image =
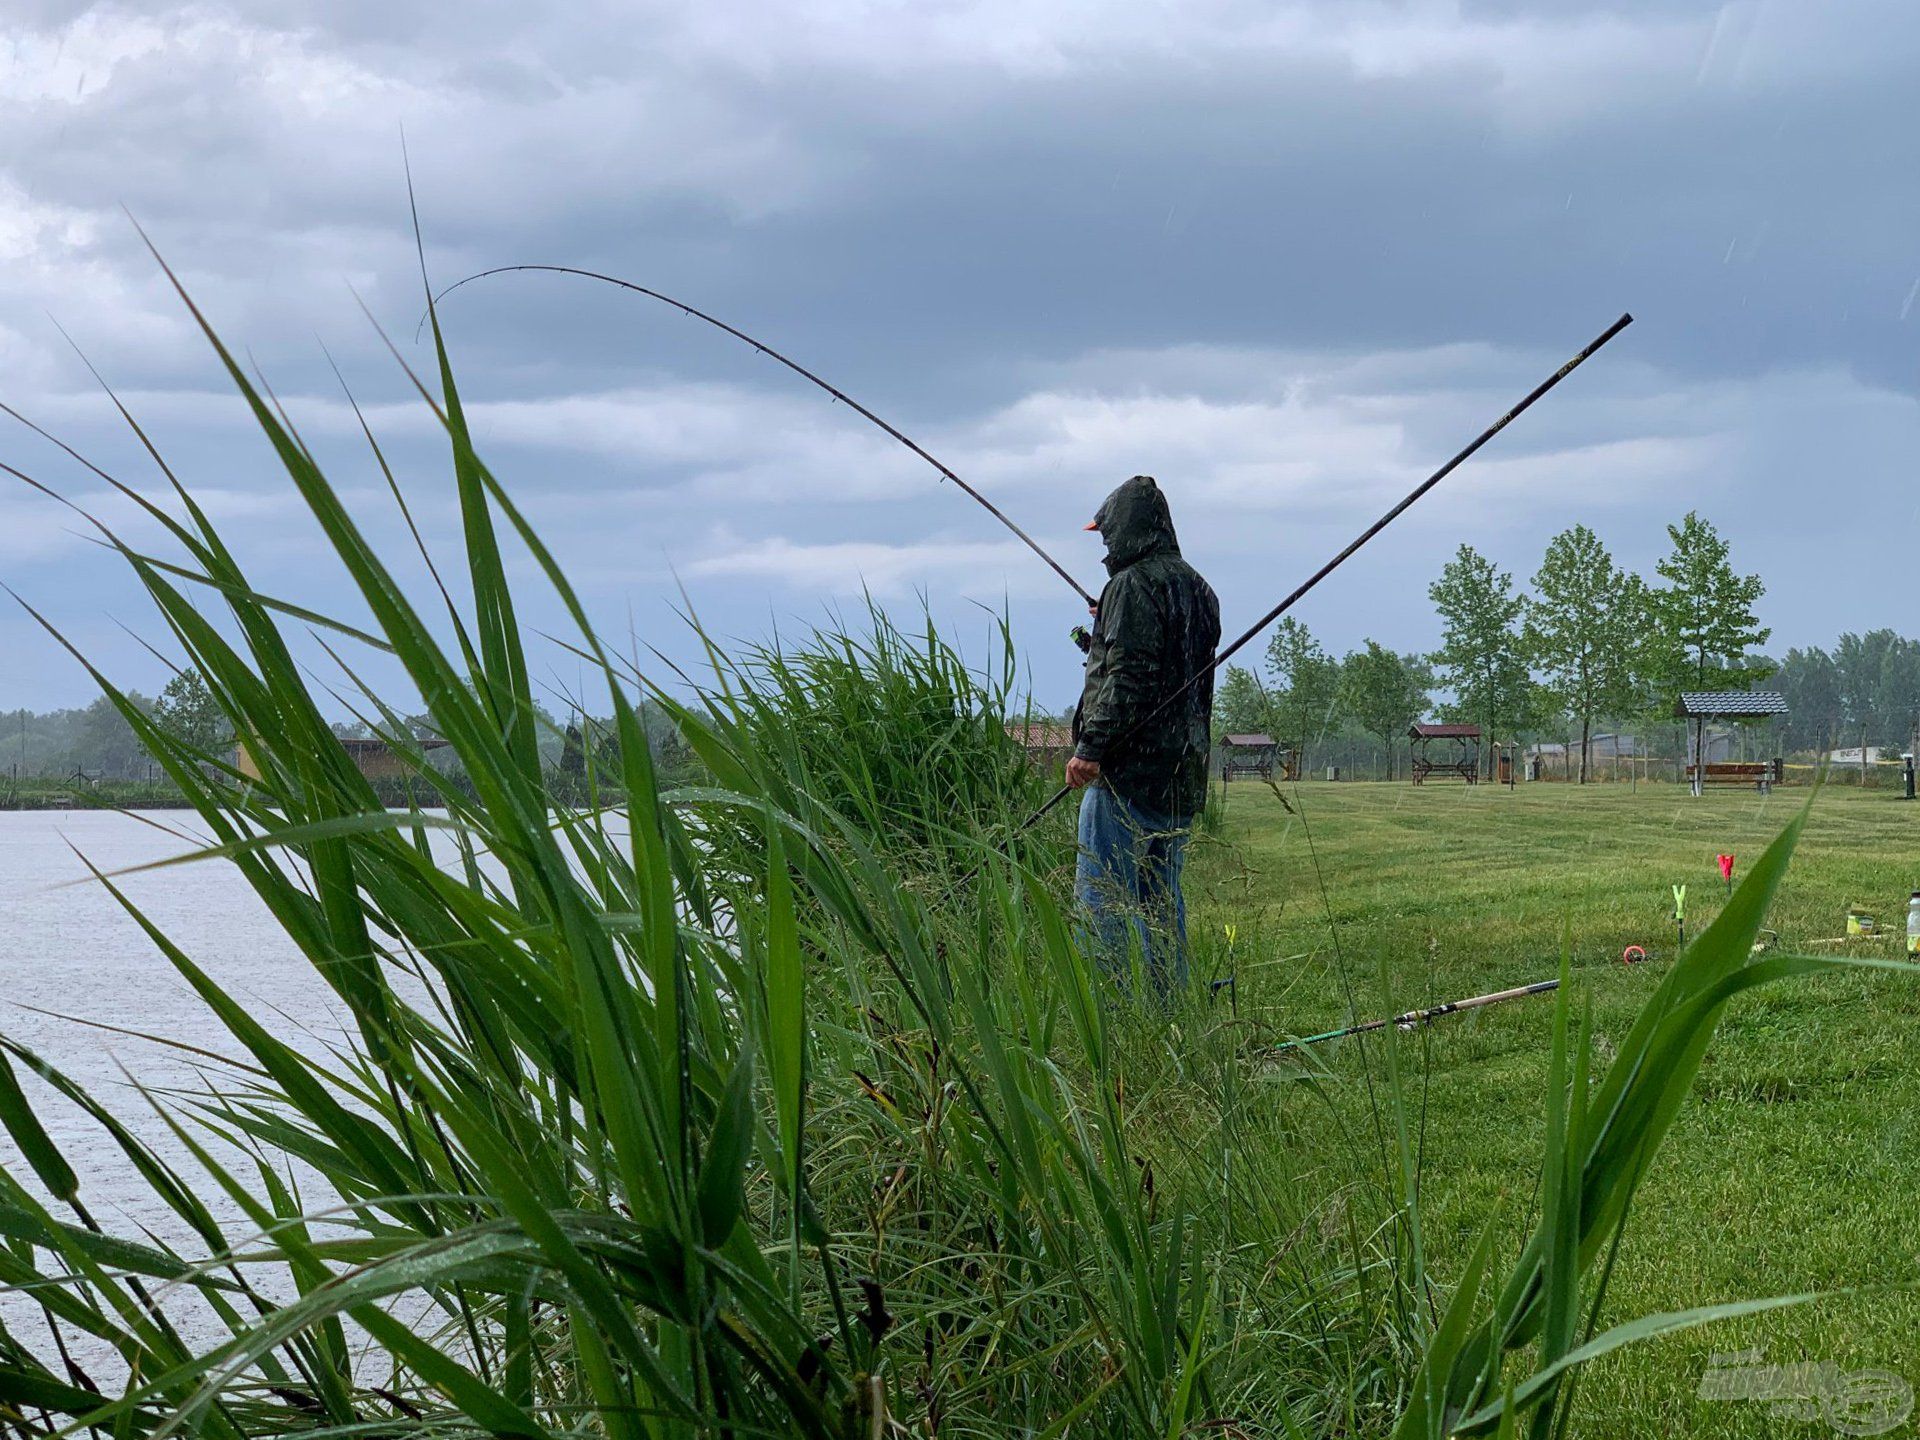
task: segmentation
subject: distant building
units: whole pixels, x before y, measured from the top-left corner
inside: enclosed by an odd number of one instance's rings
[[[387,741],[380,738],[340,737],[337,742],[352,757],[361,773],[369,779],[401,778],[413,773],[415,767],[407,756],[394,750]],[[262,778],[258,762],[251,749],[245,743],[236,743],[234,750],[234,765],[244,777],[255,780]],[[423,753],[445,748],[450,742],[437,738],[422,738],[413,742]]]
[[[1831,763],[1859,765],[1863,763],[1861,746],[1834,749],[1828,752],[1826,757]],[[1883,753],[1881,746],[1867,746],[1865,750],[1865,763],[1870,765],[1880,763]]]
[[[1619,759],[1638,758],[1645,753],[1637,737],[1625,734],[1609,733],[1596,733],[1590,737],[1591,755],[1595,758]]]
[[[1008,721],[1005,727],[1008,735],[1018,742],[1026,752],[1030,764],[1039,769],[1063,766],[1073,752],[1074,742],[1070,727],[1053,721]]]
[[[1590,738],[1590,756],[1594,760],[1638,759],[1647,753],[1635,735],[1608,733],[1594,733]],[[1577,756],[1579,752],[1579,743],[1540,742],[1527,747],[1524,753],[1528,759],[1540,759],[1558,763],[1570,754]]]

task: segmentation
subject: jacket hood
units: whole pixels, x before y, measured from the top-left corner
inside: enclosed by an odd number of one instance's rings
[[[1167,501],[1152,476],[1135,476],[1122,483],[1101,504],[1093,520],[1107,546],[1105,564],[1110,576],[1152,554],[1165,552],[1180,553]]]

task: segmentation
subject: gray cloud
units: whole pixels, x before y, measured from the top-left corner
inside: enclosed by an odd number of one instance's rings
[[[1097,579],[1079,517],[1123,474],[1151,469],[1177,493],[1183,534],[1236,611],[1259,609],[1276,576],[1307,568],[1623,307],[1641,323],[1387,539],[1306,618],[1339,643],[1428,644],[1424,582],[1463,537],[1527,573],[1551,529],[1585,518],[1644,565],[1679,511],[1699,504],[1771,580],[1771,620],[1791,643],[1894,618],[1904,590],[1867,566],[1839,586],[1801,577],[1813,537],[1841,546],[1861,513],[1910,524],[1920,188],[1907,157],[1920,22],[1900,3],[1308,4],[833,5],[463,5],[457,26],[437,7],[316,0],[298,5],[19,5],[0,76],[0,357],[12,402],[145,486],[152,472],[45,317],[51,311],[133,402],[186,474],[224,497],[247,554],[273,557],[276,583],[310,603],[339,595],[195,331],[118,208],[132,209],[228,338],[258,360],[344,483],[379,492],[321,351],[337,356],[440,540],[454,537],[434,429],[352,299],[361,294],[413,363],[419,295],[399,149],[404,126],[436,278],[527,258],[596,265],[663,286],[785,345],[916,434]],[[728,341],[647,303],[550,277],[513,277],[462,291],[444,317],[489,452],[611,615],[671,645],[676,574],[724,631],[873,588],[966,615],[959,598],[1007,599],[1034,637],[1037,681],[1061,691],[1075,658],[1046,639],[1073,620],[1054,579],[907,456]],[[0,496],[0,573],[138,675],[152,664],[96,617],[142,613],[109,560],[77,545],[42,500]],[[0,622],[0,689],[33,703],[84,698],[85,684],[13,618]],[[97,484],[18,431],[0,456],[98,498]]]

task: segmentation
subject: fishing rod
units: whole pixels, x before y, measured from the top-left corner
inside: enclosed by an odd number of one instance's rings
[[[1562,982],[1556,978],[1476,996],[1423,1009],[1414,1010],[1386,1019],[1378,1019],[1293,1040],[1271,1047],[1269,1053],[1278,1053],[1358,1034],[1381,1030],[1390,1025],[1408,1029],[1455,1013],[1554,991]],[[1762,927],[1757,931],[1755,941],[1751,945],[1751,956],[1757,956],[1777,945],[1780,937],[1776,931]],[[1643,946],[1629,945],[1621,956],[1623,963],[1645,963],[1651,958]],[[1232,986],[1232,977],[1214,983],[1214,992],[1223,986]]]
[[[1389,1018],[1378,1019],[1297,1039],[1271,1047],[1270,1053],[1276,1054],[1332,1040],[1383,1029],[1391,1025],[1404,1029],[1428,1023],[1448,1015],[1516,999],[1552,992],[1562,983],[1556,978],[1411,1011]]]
[[[727,322],[659,291],[603,273],[562,265],[524,264],[490,268],[464,278],[445,288],[434,300],[435,305],[456,290],[472,282],[505,273],[542,272],[574,276],[609,284],[656,300],[708,324],[741,341],[805,379],[857,413],[932,466],[946,480],[950,480],[985,509],[1039,557],[1092,609],[1097,600],[1045,549],[989,499],[902,431],[806,367]]]
[[[1366,529],[1225,648],[1120,735],[1111,748],[1121,748],[1232,657],[1401,514],[1632,322],[1632,315],[1623,313],[1616,321]],[[1072,792],[1073,787],[1065,784],[1015,828],[1016,836],[1031,828]]]

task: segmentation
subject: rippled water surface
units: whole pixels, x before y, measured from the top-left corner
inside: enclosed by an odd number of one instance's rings
[[[205,1061],[190,1063],[161,1044],[82,1025],[84,1020],[236,1055],[237,1048],[139,925],[102,885],[89,880],[88,862],[109,873],[191,851],[195,819],[186,812],[148,812],[141,818],[103,812],[0,812],[0,1029],[88,1088],[144,1139],[172,1160],[184,1154],[130,1082],[172,1088],[200,1084],[199,1072],[218,1073]],[[116,882],[154,925],[276,1034],[307,1051],[342,1038],[341,1009],[231,864],[211,861],[126,876]],[[22,1076],[50,1131],[81,1177],[82,1196],[107,1229],[134,1237],[145,1226],[185,1243],[179,1224],[150,1198],[123,1157],[93,1122],[30,1077]],[[17,1154],[0,1133],[0,1164],[25,1177]],[[0,1297],[8,1319],[15,1319],[20,1297]]]
[[[103,886],[89,879],[88,863],[110,873],[191,851],[195,817],[185,812],[148,812],[141,818],[102,812],[0,812],[0,1029],[109,1099],[112,1108],[131,1119],[144,1107],[128,1090],[121,1066],[146,1083],[172,1083],[191,1076],[179,1060],[159,1045],[74,1024],[82,1019],[234,1053],[203,1005],[138,924]],[[342,1033],[330,994],[230,863],[209,860],[114,880],[152,923],[269,1027],[305,1046]]]

